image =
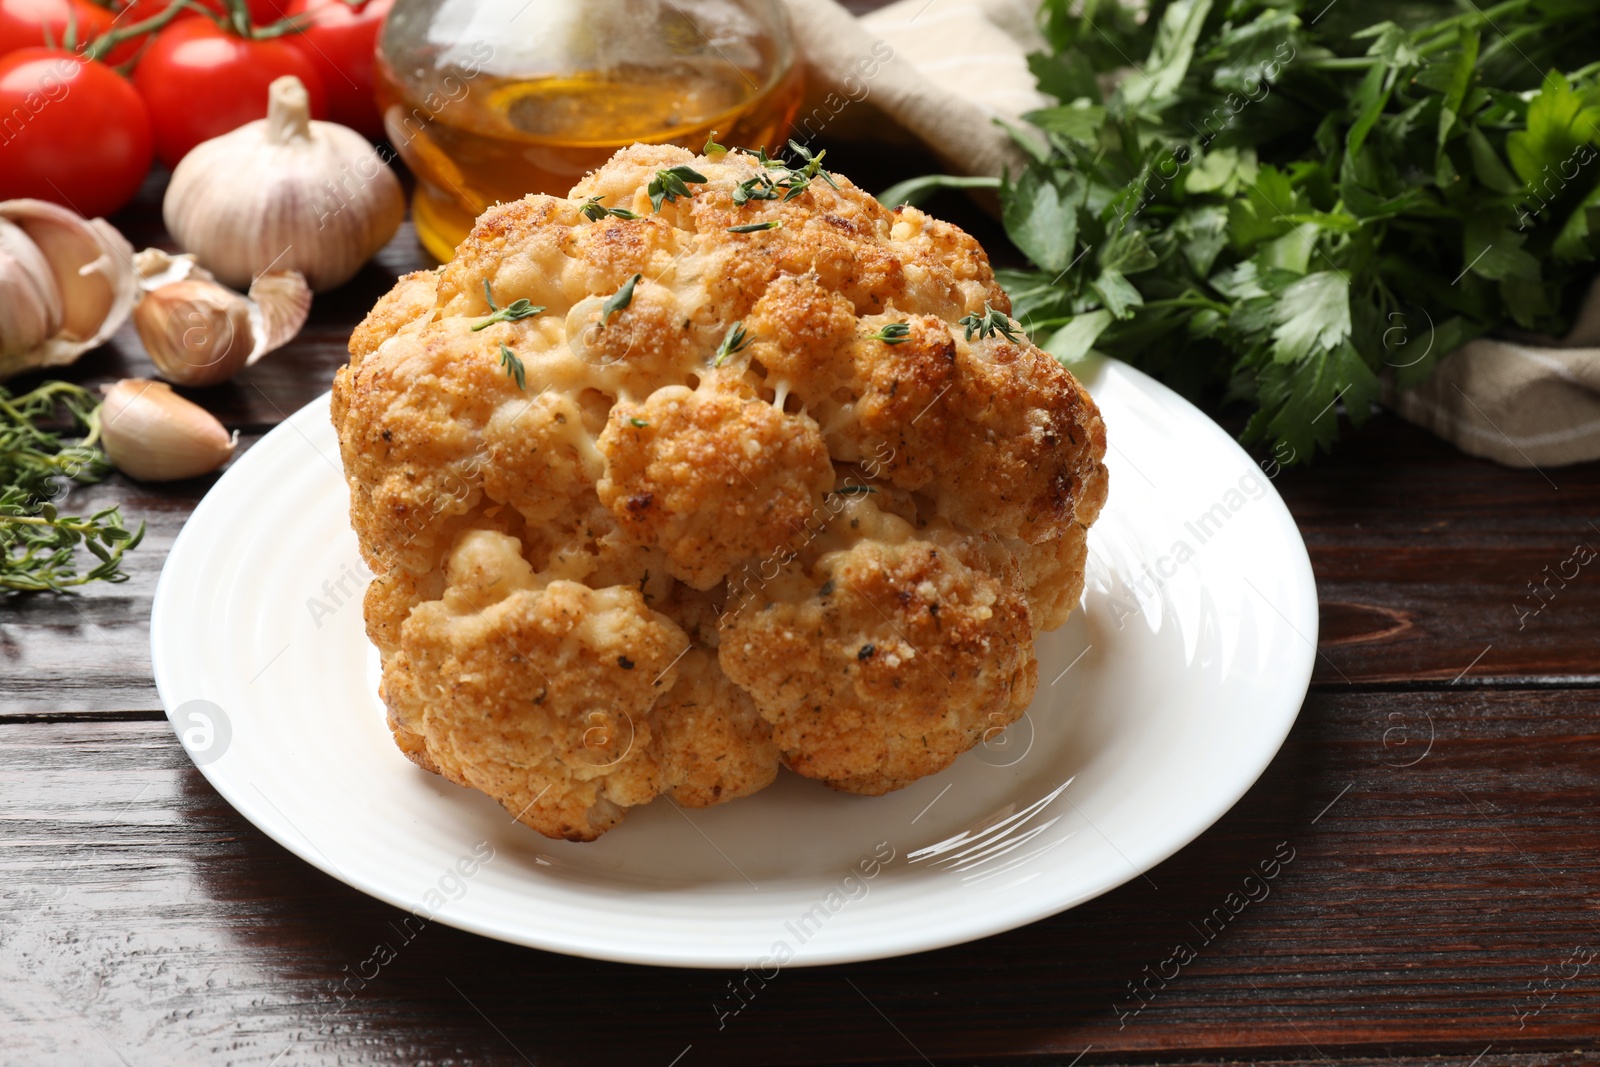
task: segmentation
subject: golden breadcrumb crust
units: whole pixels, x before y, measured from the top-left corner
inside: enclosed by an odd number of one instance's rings
[[[447,267],[402,277],[350,337],[351,362],[336,375],[333,406],[361,553],[375,573],[365,603],[368,632],[383,658],[382,692],[398,747],[418,765],[493,796],[525,824],[549,836],[590,841],[660,793],[693,807],[751,794],[771,782],[781,764],[842,790],[878,795],[937,771],[1023,714],[1037,686],[1034,636],[1062,624],[1082,593],[1087,531],[1106,498],[1105,427],[1086,390],[1020,330],[973,329],[961,319],[1011,310],[979,245],[964,232],[910,207],[890,211],[839,175],[737,202],[774,172],[746,152],[698,156],[678,147],[633,145],[581,181],[566,199],[536,194],[486,211]],[[673,166],[706,178],[654,210],[649,185]],[[584,212],[588,200],[634,217]]]

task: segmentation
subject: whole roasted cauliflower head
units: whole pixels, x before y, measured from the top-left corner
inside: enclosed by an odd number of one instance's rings
[[[398,747],[418,765],[493,796],[522,822],[548,836],[590,841],[660,793],[689,807],[720,803],[763,789],[783,765],[845,791],[879,795],[937,771],[1023,714],[1037,686],[1034,637],[1064,621],[1082,593],[1086,536],[1107,495],[1104,423],[1074,376],[1025,338],[980,246],[962,231],[909,206],[892,211],[808,157],[790,165],[740,150],[698,156],[677,147],[633,145],[581,181],[566,199],[536,194],[486,211],[447,267],[403,277],[351,336],[351,362],[336,375],[333,406],[361,551],[377,576],[366,594],[367,631],[383,657],[382,693]]]

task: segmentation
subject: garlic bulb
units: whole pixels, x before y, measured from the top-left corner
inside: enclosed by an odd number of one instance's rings
[[[68,364],[83,353],[104,343],[126,320],[138,291],[129,243],[102,219],[86,220],[67,209],[42,201],[22,199],[0,202],[0,380],[28,370]]]
[[[102,442],[113,464],[127,475],[144,481],[165,481],[194,477],[217,469],[232,456],[238,432],[231,436],[209,412],[172,392],[167,383],[138,379],[125,379],[105,388],[105,400],[100,414]]]
[[[312,295],[302,275],[292,271],[268,272],[252,283],[248,299],[216,282],[209,272],[197,266],[192,255],[173,257],[156,249],[146,249],[134,256],[144,294],[134,312],[134,322],[146,350],[164,378],[181,385],[202,386],[218,383],[291,340],[306,321]]]
[[[28,352],[60,330],[62,323],[61,297],[53,282],[53,273],[41,250],[14,224],[0,217],[0,353]]]
[[[364,136],[337,124],[310,120],[307,91],[297,78],[285,75],[269,87],[268,116],[196,146],[176,167],[163,202],[163,215],[170,234],[222,282],[241,290],[261,273],[270,269],[299,271],[317,293],[343,284],[393,236],[404,216],[404,200],[398,180]]]

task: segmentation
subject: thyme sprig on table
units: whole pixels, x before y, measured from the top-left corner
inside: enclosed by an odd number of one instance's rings
[[[57,591],[98,581],[119,582],[128,579],[121,567],[124,552],[138,545],[146,530],[142,523],[136,532],[125,529],[118,507],[105,508],[87,517],[61,516],[53,500],[63,491],[63,483],[91,484],[102,479],[112,467],[97,443],[100,435],[99,402],[86,388],[54,380],[17,397],[0,387],[0,589],[24,591]],[[97,559],[95,566],[80,574],[77,569],[77,549],[81,546]],[[64,413],[70,419],[73,431],[59,432],[41,427]]]

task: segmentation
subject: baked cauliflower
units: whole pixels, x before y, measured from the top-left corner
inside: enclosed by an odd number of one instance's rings
[[[841,790],[879,795],[939,770],[1022,715],[1036,689],[1035,635],[1062,624],[1082,592],[1087,531],[1106,499],[1105,429],[1094,403],[1070,373],[1025,338],[980,246],[967,234],[910,206],[892,211],[809,157],[792,166],[741,150],[699,156],[677,147],[633,145],[581,181],[566,199],[537,194],[486,211],[447,267],[403,277],[355,330],[332,397],[356,532],[374,578],[364,602],[368,632],[383,657],[382,693],[397,746],[418,765],[492,796],[525,825],[551,837],[591,841],[658,794],[695,808],[750,795],[773,781],[780,764]]]

